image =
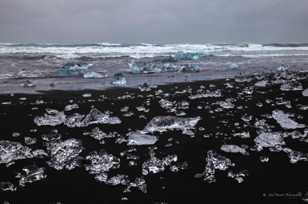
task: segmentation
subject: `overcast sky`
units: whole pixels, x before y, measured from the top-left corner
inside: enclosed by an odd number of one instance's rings
[[[0,0],[0,42],[19,42],[28,43],[33,42],[76,43],[109,42],[136,43],[140,42],[157,43],[227,43],[250,42],[308,42],[308,0]]]

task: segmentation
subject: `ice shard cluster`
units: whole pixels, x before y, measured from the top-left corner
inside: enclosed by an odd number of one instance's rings
[[[50,99],[51,95],[23,96],[10,101],[8,96],[0,100],[1,111],[0,118],[2,124],[0,146],[0,168],[5,169],[0,177],[0,191],[14,193],[32,186],[49,185],[50,180],[56,178],[65,180],[67,175],[81,175],[82,179],[120,192],[124,200],[134,193],[149,194],[155,188],[167,190],[166,183],[182,180],[191,179],[201,185],[211,185],[215,183],[231,182],[237,185],[247,182],[256,174],[255,169],[280,162],[281,168],[292,166],[300,168],[308,163],[308,103],[307,98],[308,78],[306,73],[294,74],[285,69],[269,75],[254,75],[217,81],[188,83],[159,86],[144,85],[135,89],[123,89],[128,75],[149,73],[183,71],[183,65],[175,65],[177,58],[191,63],[201,56],[197,53],[178,53],[172,62],[156,63],[144,65],[140,63],[131,64],[130,73],[116,75],[112,84],[121,86],[116,93],[112,90],[104,91],[83,91],[69,94],[63,98]],[[83,76],[96,78],[97,76],[81,65],[67,66],[60,70],[62,74],[79,74]],[[17,105],[25,113],[17,117],[7,117],[13,114]]]

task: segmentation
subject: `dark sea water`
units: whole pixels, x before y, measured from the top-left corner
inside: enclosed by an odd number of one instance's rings
[[[308,49],[306,44],[230,45],[152,45],[148,44],[132,45],[106,44],[76,45],[34,45],[0,44],[0,128],[1,132],[0,147],[0,201],[4,203],[227,203],[304,203],[308,197],[308,183],[306,177],[308,166],[308,77]]]

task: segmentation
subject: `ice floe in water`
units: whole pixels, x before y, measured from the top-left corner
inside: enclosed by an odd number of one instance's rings
[[[244,155],[248,155],[249,154],[246,150],[246,149],[237,145],[227,144],[223,145],[222,145],[220,149],[225,152],[232,153],[239,153]]]
[[[114,75],[114,79],[111,83],[116,86],[125,86],[127,85],[127,81],[125,77],[122,73],[118,73]]]
[[[190,131],[194,128],[201,118],[200,117],[196,117],[184,118],[173,116],[157,116],[152,119],[146,126],[144,130],[146,132],[164,132],[170,130],[181,130],[184,134]]]
[[[57,170],[68,169],[66,170],[71,170],[78,166],[79,166],[79,162],[80,158],[79,155],[83,150],[82,144],[81,141],[73,138],[72,139],[68,139],[63,141],[54,141],[46,143],[48,154],[49,152],[50,160],[46,163],[51,167]]]
[[[33,158],[32,150],[29,147],[25,146],[24,146],[18,142],[16,142],[5,140],[1,140],[0,143],[0,164],[9,164],[14,161],[19,160],[31,158]]]
[[[26,186],[27,183],[31,183],[39,181],[46,178],[47,176],[45,172],[45,169],[34,165],[32,166],[28,166],[23,168],[21,172],[16,175],[16,178],[19,178],[19,186],[23,186],[22,187]]]
[[[128,139],[127,145],[151,145],[155,144],[158,140],[156,136],[151,135],[142,133],[143,132],[137,131],[135,132],[131,132],[127,134],[128,138]]]
[[[285,129],[292,129],[305,128],[305,126],[304,124],[300,124],[295,121],[291,119],[289,114],[287,114],[280,110],[276,110],[272,112],[272,116],[281,127]]]
[[[234,166],[234,164],[230,159],[219,154],[212,150],[209,150],[207,153],[206,162],[206,166],[204,172],[200,174],[197,174],[196,177],[203,177],[206,182],[211,183],[215,182],[216,180],[215,176],[216,170],[224,171],[228,169],[230,168],[228,167]]]
[[[266,132],[259,134],[254,140],[254,141],[256,145],[258,150],[260,151],[264,148],[271,148],[269,147],[277,148],[281,148],[281,146],[285,145],[285,143],[281,133],[277,132]]]
[[[67,77],[78,76],[84,76],[82,75],[87,74],[88,70],[92,65],[93,64],[79,63],[67,63],[62,67],[57,70],[56,73],[59,76]]]

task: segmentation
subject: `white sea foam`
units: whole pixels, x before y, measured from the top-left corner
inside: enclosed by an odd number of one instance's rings
[[[107,43],[102,43],[87,45],[57,45],[53,44],[35,45],[10,44],[4,43],[0,43],[0,55],[15,54],[49,54],[64,58],[74,58],[82,56],[90,56],[94,55],[96,57],[114,57],[129,56],[134,58],[138,58],[160,56],[167,56],[174,55],[178,52],[196,52],[204,54],[212,54],[222,56],[227,55],[225,56],[244,55],[249,57],[260,56],[270,56],[293,55],[302,55],[307,54],[302,52],[308,51],[308,46],[289,46],[291,47],[283,46],[270,46],[258,44],[236,45],[225,45],[203,44],[174,44],[158,45],[148,44],[126,45]]]

